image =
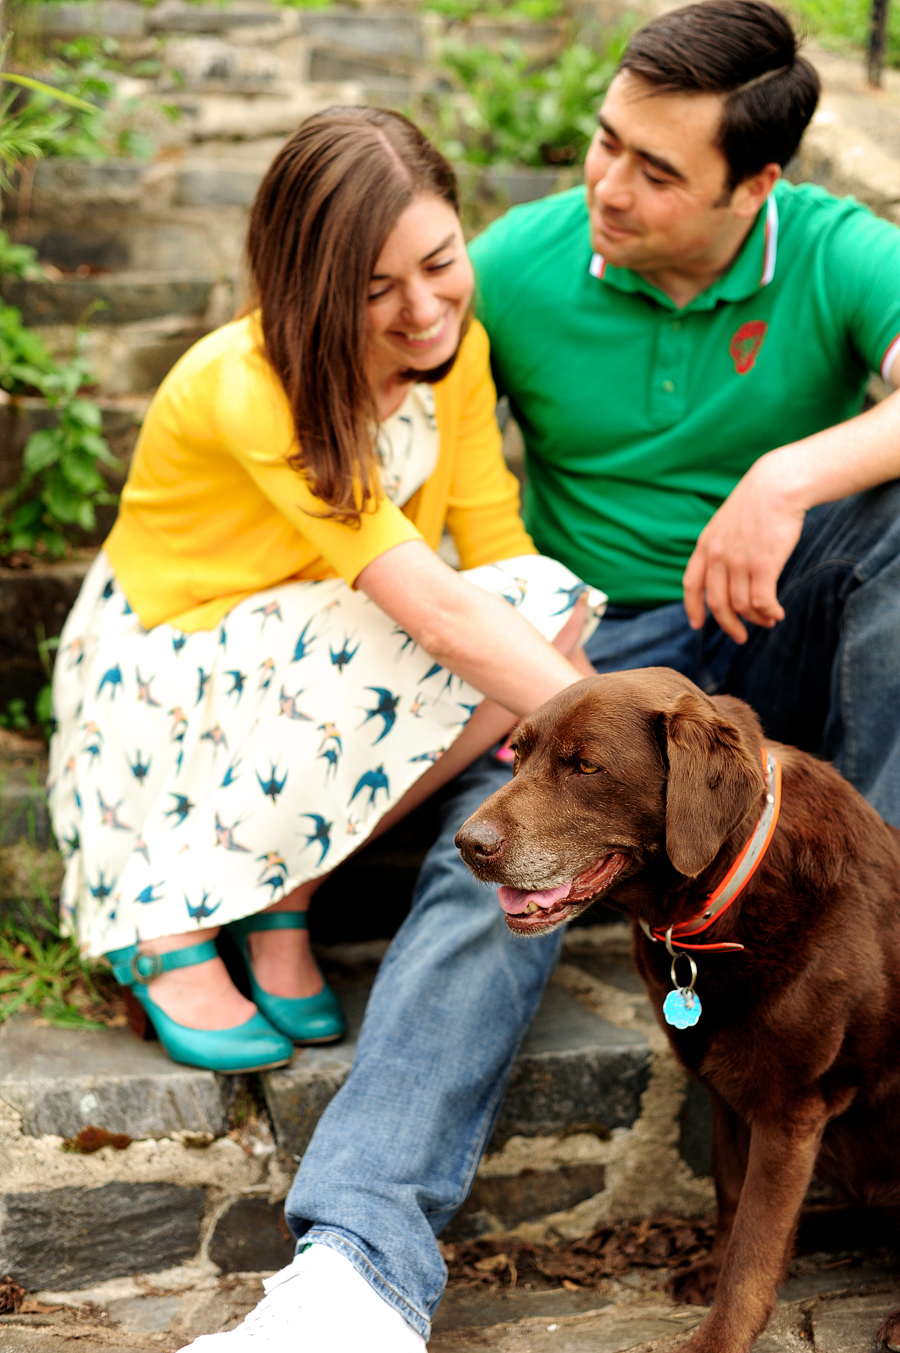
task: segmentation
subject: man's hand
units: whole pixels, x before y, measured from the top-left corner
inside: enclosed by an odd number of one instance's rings
[[[785,614],[777,598],[777,583],[782,570],[799,539],[806,510],[785,488],[783,453],[773,452],[759,459],[739,482],[701,534],[683,577],[685,607],[692,629],[702,628],[707,606],[723,630],[740,644],[747,640],[747,629],[741,619],[771,629]]]

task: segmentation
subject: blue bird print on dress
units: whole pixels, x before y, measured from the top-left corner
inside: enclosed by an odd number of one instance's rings
[[[121,821],[118,817],[118,809],[123,801],[121,798],[115,805],[110,805],[105,802],[101,793],[98,788],[97,793],[98,801],[101,812],[101,822],[115,830],[134,830],[131,826]]]
[[[211,908],[207,906],[208,900],[212,892],[204,889],[200,903],[196,906],[193,906],[185,893],[185,901],[188,912],[191,919],[199,922],[214,914],[221,904],[221,900]]]
[[[271,851],[257,857],[257,862],[261,862],[263,866],[257,879],[257,886],[270,888],[273,901],[278,890],[283,892],[287,876],[287,866],[285,860],[278,852]]]
[[[114,701],[117,688],[122,687],[123,681],[120,666],[117,664],[107,670],[102,677],[96,692],[97,698],[106,685],[109,687],[111,701]]]
[[[329,644],[329,652],[332,665],[338,668],[339,673],[342,675],[344,667],[348,665],[359,650],[360,645],[358,641],[354,649],[349,648],[350,640],[346,635],[342,649],[336,652]]]
[[[226,788],[235,782],[239,777],[236,771],[241,764],[242,758],[235,758],[230,763],[226,771],[220,786],[222,788]]]
[[[458,706],[466,712],[466,718],[465,722],[469,722],[478,706],[477,704],[468,704],[461,702],[457,702]]]
[[[267,657],[260,665],[258,670],[262,673],[257,690],[267,690],[270,686],[275,669],[275,660],[271,657]]]
[[[220,626],[218,643],[224,650],[227,646],[227,635],[224,623]]]
[[[135,779],[142,784],[149,772],[152,762],[152,758],[148,758],[147,763],[143,763],[141,758],[142,756],[140,749],[137,749],[135,763],[130,762],[126,756],[126,760]]]
[[[319,746],[320,753],[327,742],[331,740],[336,744],[339,753],[342,753],[342,743],[340,734],[337,725],[333,722],[327,721],[317,727],[317,731],[321,732],[323,736]]]
[[[84,656],[84,646],[83,639],[79,637],[72,640],[66,647],[66,651],[68,656],[67,663],[67,670],[72,670],[77,666],[82,664]]]
[[[444,670],[443,665],[434,662],[427,672],[420,679],[418,685],[440,672]]]
[[[565,598],[558,611],[552,614],[555,616],[562,615],[567,611],[572,609],[580,596],[588,590],[587,585],[583,582],[578,582],[569,588],[557,587],[555,595],[559,595]]]
[[[71,835],[63,838],[60,844],[63,857],[67,860],[75,851],[80,849],[80,835],[77,827],[73,826],[71,829]]]
[[[157,902],[161,900],[161,896],[154,896],[155,890],[164,886],[164,880],[156,884],[150,884],[144,887],[136,896],[134,900],[137,904],[146,905]]]
[[[234,832],[242,820],[238,819],[229,827],[222,822],[217,811],[215,817],[215,827],[216,845],[221,845],[228,851],[250,853],[251,848],[242,845],[234,840]]]
[[[395,695],[385,688],[367,686],[365,689],[369,690],[378,696],[378,703],[376,707],[365,712],[364,724],[373,718],[380,716],[383,720],[383,729],[372,745],[377,745],[392,729],[396,720],[396,710],[401,698],[399,694]]]
[[[398,657],[404,652],[409,648],[414,653],[418,645],[411,635],[400,626],[396,626],[392,632],[397,637],[402,637],[403,641],[398,652]]]
[[[101,755],[101,745],[96,741],[86,746],[83,750],[85,754],[89,754],[92,762]]]
[[[199,705],[204,696],[210,674],[205,672],[202,667],[198,667],[198,689],[195,703],[195,707]]]
[[[148,864],[150,864],[149,847],[141,835],[135,842],[133,848],[133,852],[137,854],[142,854]]]
[[[322,849],[318,863],[321,864],[331,846],[330,831],[334,824],[325,820],[321,815],[310,813],[304,813],[300,815],[313,821],[316,829],[314,833],[306,835],[306,846],[318,843]]]
[[[200,741],[207,740],[212,742],[214,747],[217,752],[220,745],[227,749],[227,740],[226,735],[220,724],[217,724],[203,732],[200,737]]]
[[[325,759],[327,764],[325,776],[326,784],[332,772],[336,776],[339,758],[339,748],[334,746],[330,746],[317,755],[317,759]]]
[[[279,601],[277,600],[271,600],[262,606],[256,608],[249,613],[252,615],[261,614],[263,617],[260,628],[261,633],[267,620],[274,615],[283,623],[283,618]]]
[[[410,707],[410,713],[413,717],[420,718],[421,716],[421,711],[424,707],[426,702],[422,696],[417,695]]]
[[[170,709],[167,713],[173,720],[173,724],[170,730],[170,740],[176,742],[183,742],[188,723],[188,719],[183,710],[179,705]]]
[[[161,703],[155,700],[152,696],[150,689],[151,684],[155,677],[152,677],[147,680],[142,679],[139,668],[135,668],[135,677],[138,689],[137,699],[151,707],[161,707]]]
[[[226,671],[225,675],[231,677],[232,681],[232,687],[224,693],[228,696],[237,694],[237,699],[236,704],[239,703],[244,689],[244,684],[247,678],[247,674],[241,672],[237,669]]]
[[[126,616],[133,614],[133,611],[126,597],[123,608],[121,615]]]
[[[389,782],[382,763],[378,768],[365,772],[358,781],[350,798],[348,806],[352,803],[360,791],[369,788],[370,794],[368,806],[373,806],[378,789],[383,789],[389,799]]]
[[[111,598],[114,591],[114,579],[109,579],[106,583],[101,594],[103,599],[107,600]]]
[[[187,641],[187,634],[182,632],[175,632],[172,636],[172,644],[173,650],[177,655],[185,645]]]
[[[100,870],[97,886],[95,887],[88,882],[89,889],[93,897],[98,900],[103,901],[110,895],[116,883],[116,878],[112,879],[108,885],[105,881],[104,871]]]
[[[288,770],[280,781],[277,778],[277,763],[270,763],[270,773],[268,779],[264,781],[257,770],[256,774],[261,789],[265,796],[270,797],[274,804],[284,788],[288,774]]]
[[[163,813],[163,817],[177,817],[177,821],[173,823],[173,830],[183,824],[186,818],[196,805],[185,795],[168,791],[170,797],[176,800],[175,804]]]
[[[296,704],[297,698],[304,692],[305,688],[299,688],[295,695],[288,696],[282,684],[278,697],[279,707],[279,716],[284,715],[291,720],[312,721],[312,716],[308,715],[299,709]]]
[[[432,751],[425,752],[409,758],[409,763],[427,762],[434,764],[445,752],[447,748],[441,747]]]
[[[308,632],[313,622],[313,618],[310,618],[299,635],[293,652],[292,662],[300,661],[310,653],[312,644],[317,640],[318,636],[308,636]]]

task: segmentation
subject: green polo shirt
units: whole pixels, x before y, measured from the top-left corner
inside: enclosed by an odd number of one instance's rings
[[[900,231],[851,199],[837,199],[816,186],[778,183],[729,271],[682,309],[633,271],[608,266],[592,249],[582,187],[510,211],[471,243],[479,313],[489,333],[497,388],[507,395],[524,436],[528,476],[524,518],[538,548],[609,594],[616,604],[646,608],[680,599],[682,574],[701,530],[747,469],[762,453],[837,423],[859,412],[869,371],[888,370],[900,347]]]

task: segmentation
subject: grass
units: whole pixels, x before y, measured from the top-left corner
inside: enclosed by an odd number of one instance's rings
[[[74,941],[60,932],[56,925],[46,921],[46,933],[39,935],[28,927],[6,923],[0,932],[0,1024],[25,1008],[32,1010],[53,1026],[76,1029],[98,1029],[124,1020],[115,1009],[114,979],[108,969],[95,966],[81,956]]]

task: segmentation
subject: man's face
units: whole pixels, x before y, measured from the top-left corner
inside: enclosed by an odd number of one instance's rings
[[[611,265],[647,272],[703,261],[735,224],[735,199],[726,189],[728,165],[715,143],[723,111],[720,96],[709,94],[656,94],[653,86],[626,70],[615,76],[599,114],[600,126],[584,161],[592,245]]]

